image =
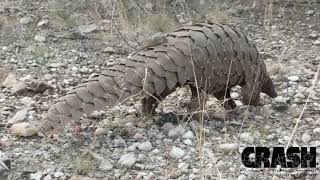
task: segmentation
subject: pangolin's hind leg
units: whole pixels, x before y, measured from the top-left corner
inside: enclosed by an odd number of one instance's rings
[[[223,107],[228,110],[232,110],[232,109],[236,108],[236,104],[234,100],[231,97],[230,93],[231,89],[229,88],[228,88],[226,93],[225,95],[225,91],[217,92],[216,91],[213,95],[219,100],[223,100],[224,101],[223,103]],[[226,94],[226,98],[225,96]]]
[[[207,101],[207,94],[200,89],[197,92],[197,88],[193,86],[190,86],[191,91],[192,95],[191,94],[191,99],[188,105],[188,113],[195,115],[194,117],[199,120],[202,118],[203,112],[204,109]],[[199,92],[199,96],[198,94]],[[199,113],[196,113],[197,112]]]

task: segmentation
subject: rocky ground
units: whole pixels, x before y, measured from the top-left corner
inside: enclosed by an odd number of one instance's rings
[[[316,1],[284,1],[253,7],[249,4],[236,2],[224,6],[231,22],[243,30],[257,45],[274,80],[279,96],[273,100],[262,94],[262,106],[256,109],[243,106],[238,100],[239,107],[233,112],[227,113],[221,109],[214,98],[207,103],[207,109],[215,112],[217,116],[202,123],[203,128],[197,129],[199,122],[185,121],[176,122],[169,117],[160,115],[147,119],[140,116],[140,102],[131,100],[112,109],[99,112],[83,117],[81,124],[69,126],[60,134],[46,137],[39,133],[33,136],[28,136],[35,133],[33,126],[38,124],[42,115],[55,101],[69,90],[95,73],[99,72],[122,57],[133,51],[119,36],[109,17],[94,19],[87,14],[81,24],[58,27],[50,14],[50,7],[44,2],[25,1],[19,4],[13,3],[0,4],[0,161],[4,163],[0,168],[0,179],[147,179],[298,179],[314,179],[306,176],[306,172],[301,169],[289,169],[285,171],[257,171],[244,168],[241,161],[241,153],[244,147],[249,146],[284,147],[289,143],[294,146],[320,146],[320,86],[318,74],[320,59],[320,3]],[[165,100],[159,107],[158,112],[173,112],[172,116],[185,112],[184,105],[190,97],[189,89],[181,88]],[[186,15],[179,9],[175,14],[182,24],[191,22],[181,20]],[[134,39],[128,38],[127,42],[137,49],[140,44]],[[28,126],[27,131],[23,131],[15,124],[25,122],[22,126]],[[231,94],[234,98],[240,100],[238,88]],[[316,169],[313,174],[319,174],[320,170]],[[319,148],[316,153],[320,155]],[[289,175],[283,175],[286,171]]]

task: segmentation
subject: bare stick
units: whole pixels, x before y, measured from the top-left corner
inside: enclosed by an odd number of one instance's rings
[[[112,18],[112,22],[114,25],[122,40],[131,48],[136,51],[137,51],[137,49],[130,45],[128,42],[124,37],[120,31],[114,19],[115,18]]]

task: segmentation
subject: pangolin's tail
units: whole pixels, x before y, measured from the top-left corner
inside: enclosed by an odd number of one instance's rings
[[[147,96],[154,93],[154,85],[146,81],[143,85],[143,79],[145,79],[145,67],[143,64],[138,68],[130,67],[128,63],[126,65],[122,64],[114,66],[98,75],[92,77],[69,92],[50,108],[43,118],[42,125],[43,130],[54,129],[61,127],[69,120],[77,120],[84,114],[90,114],[96,110],[101,110],[105,108],[111,108],[119,102],[125,101],[128,97],[144,92],[145,96]],[[148,73],[149,76],[152,73]]]
[[[111,67],[100,74],[89,79],[69,92],[50,108],[43,118],[42,125],[41,124],[43,130],[61,128],[69,120],[78,120],[83,113],[90,114],[95,110],[101,110],[105,108],[110,108],[132,96],[141,94],[146,98],[157,96],[165,96],[175,89],[179,83],[182,85],[186,83],[187,79],[192,79],[193,75],[192,66],[189,64],[187,56],[185,55],[173,46],[169,47],[163,45],[159,45],[156,47],[142,51],[128,58],[116,65]],[[165,91],[167,94],[163,95]]]

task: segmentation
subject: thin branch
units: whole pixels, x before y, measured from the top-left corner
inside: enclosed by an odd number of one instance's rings
[[[122,40],[131,48],[136,51],[137,51],[139,50],[130,45],[126,39],[124,37],[120,31],[120,30],[117,25],[114,19],[115,18],[112,18],[112,22],[114,25]]]

